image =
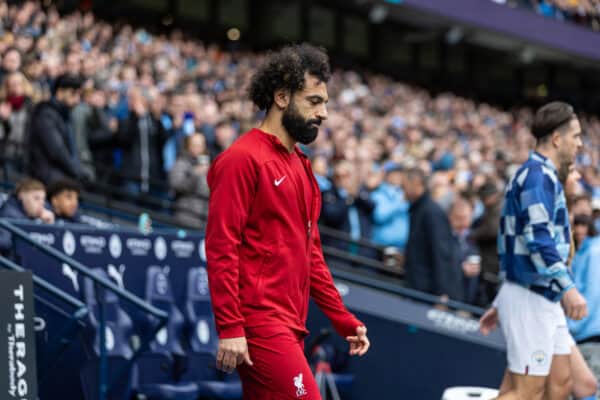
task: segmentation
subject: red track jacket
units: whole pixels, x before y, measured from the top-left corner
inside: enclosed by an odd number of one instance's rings
[[[254,129],[239,138],[231,147],[216,158],[208,174],[208,183],[211,191],[206,236],[207,267],[213,308],[218,332],[221,339],[245,336],[245,328],[266,327],[270,330],[289,329],[301,334],[308,334],[305,325],[310,295],[332,322],[339,334],[343,336],[355,335],[357,326],[363,325],[344,306],[323,257],[317,223],[321,206],[320,192],[308,159],[298,148],[291,155],[276,136]],[[305,200],[312,189],[311,205]]]

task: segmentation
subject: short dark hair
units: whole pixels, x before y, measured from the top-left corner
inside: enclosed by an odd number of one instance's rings
[[[596,236],[597,234],[595,227],[593,218],[590,216],[583,214],[578,214],[574,216],[573,221],[573,225],[583,225],[587,227],[588,229],[588,236]]]
[[[57,78],[53,87],[52,93],[54,96],[59,89],[73,89],[77,90],[80,89],[83,83],[82,80],[79,76],[71,74],[62,74]]]
[[[576,117],[574,109],[570,104],[563,102],[556,101],[547,104],[538,109],[535,115],[531,131],[534,136],[539,140],[547,137],[557,130],[561,130],[567,124]]]
[[[73,180],[69,179],[62,179],[55,181],[50,184],[47,189],[47,195],[49,200],[65,191],[74,191],[79,195],[81,191],[81,187],[79,183]]]
[[[274,102],[274,92],[279,89],[288,89],[292,93],[304,89],[305,79],[305,73],[315,76],[322,82],[327,82],[331,75],[328,57],[324,49],[304,43],[297,45],[289,45],[284,47],[279,51],[268,54],[267,59],[253,76],[248,90],[250,99],[261,110],[268,110]]]
[[[428,177],[425,173],[422,168],[416,167],[412,167],[405,172],[407,178],[411,181],[418,180],[427,190],[429,178]]]

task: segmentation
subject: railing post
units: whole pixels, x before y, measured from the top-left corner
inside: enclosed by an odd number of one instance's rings
[[[99,377],[99,394],[98,400],[106,400],[107,390],[107,366],[106,343],[106,318],[105,311],[104,296],[99,296],[102,298],[97,299],[99,319],[99,328],[100,332],[99,337],[99,350],[100,354]],[[99,285],[95,283],[97,294],[99,291]],[[103,290],[99,293],[104,293]]]

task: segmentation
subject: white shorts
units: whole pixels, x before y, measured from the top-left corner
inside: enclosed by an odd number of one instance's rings
[[[553,355],[569,355],[574,342],[568,330],[566,318],[560,303],[554,303],[544,297],[521,286],[510,282],[505,282],[502,286],[495,302],[498,310],[499,321],[503,331],[507,346],[508,369],[513,373],[523,375],[545,376],[549,375]]]

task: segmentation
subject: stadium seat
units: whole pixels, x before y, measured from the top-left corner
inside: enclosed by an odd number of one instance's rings
[[[198,386],[191,382],[181,382],[179,378],[186,364],[187,358],[180,342],[184,321],[182,314],[176,307],[168,278],[167,272],[157,266],[153,266],[148,269],[146,276],[146,300],[155,307],[167,312],[169,316],[166,326],[160,330],[150,344],[149,351],[143,353],[137,361],[134,378],[136,392],[149,400],[195,400],[198,396]],[[154,321],[152,319],[149,324],[153,325]]]
[[[100,359],[100,323],[98,315],[100,301],[104,304],[106,322],[104,334],[106,351],[108,362],[108,382],[112,383],[116,378],[118,380],[109,388],[108,399],[115,400],[125,400],[129,399],[132,378],[131,369],[126,370],[128,364],[133,355],[133,351],[130,344],[133,328],[132,322],[128,315],[121,307],[118,297],[113,293],[98,287],[90,278],[85,278],[84,283],[84,289],[83,294],[85,302],[90,311],[88,315],[88,324],[84,338],[84,345],[87,355],[87,360],[80,374],[83,385],[86,400],[95,400],[98,396],[98,375]],[[92,270],[95,274],[107,279],[109,278],[102,269],[97,268]],[[115,376],[122,372],[123,376]]]
[[[192,268],[188,274],[185,310],[188,327],[187,337],[189,349],[188,354],[189,359],[188,368],[182,380],[196,382],[201,390],[199,395],[219,399],[239,399],[242,395],[241,383],[237,374],[223,376],[216,368],[216,355],[218,344],[218,339],[211,307],[207,273],[205,268]]]
[[[498,390],[494,389],[479,387],[452,387],[446,389],[443,394],[442,400],[471,400],[475,399],[484,400],[488,400],[495,399],[498,395]]]

